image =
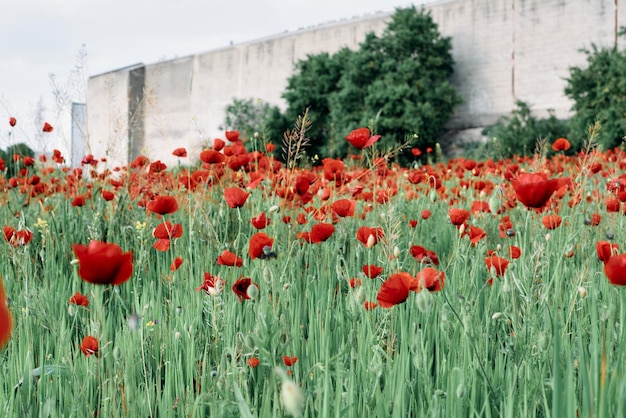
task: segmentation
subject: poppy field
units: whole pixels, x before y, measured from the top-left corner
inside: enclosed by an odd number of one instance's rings
[[[536,156],[479,161],[462,158],[430,162],[428,150],[411,149],[416,163],[407,169],[389,162],[366,127],[349,134],[353,155],[345,160],[323,158],[320,165],[299,167],[293,153],[281,164],[275,145],[253,142],[248,151],[233,130],[196,156],[182,148],[171,151],[180,161],[175,167],[140,156],[127,166],[105,169],[106,159],[86,155],[80,168],[68,169],[60,152],[37,158],[14,156],[21,169],[15,178],[0,177],[0,227],[0,414],[4,416],[61,417],[208,417],[407,417],[411,416],[482,417],[626,416],[626,288],[625,219],[626,209],[626,155],[621,149],[599,151],[590,144],[585,151],[569,156],[567,139],[555,140]]]

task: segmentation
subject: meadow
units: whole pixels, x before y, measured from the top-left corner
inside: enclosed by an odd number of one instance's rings
[[[8,304],[0,301],[0,369],[0,414],[9,417],[284,417],[609,417],[626,416],[626,333],[623,328],[626,312],[626,255],[621,255],[626,208],[626,154],[619,149],[603,152],[592,149],[570,156],[563,140],[555,141],[546,153],[511,159],[476,161],[460,158],[434,163],[424,158],[426,150],[413,150],[417,163],[407,169],[388,162],[367,130],[351,134],[353,157],[345,160],[324,159],[316,167],[276,161],[279,151],[268,143],[248,152],[233,133],[196,156],[178,148],[179,165],[172,167],[140,156],[127,166],[105,171],[97,156],[86,156],[80,169],[67,169],[59,152],[48,158],[15,157],[23,167],[17,178],[0,178],[0,211],[4,236],[0,238],[0,271]]]

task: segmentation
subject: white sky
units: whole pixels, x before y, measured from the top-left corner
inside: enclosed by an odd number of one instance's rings
[[[230,42],[239,43],[340,19],[429,2],[429,0],[290,0],[230,0],[224,1],[202,0],[14,0],[3,3],[0,9],[0,149],[26,138],[32,139],[40,135],[41,128],[34,118],[38,101],[42,99],[45,109],[45,119],[57,126],[67,124],[59,114],[52,92],[50,74],[54,74],[59,85],[63,86],[72,101],[84,101],[85,92],[81,86],[87,77],[141,62],[147,64],[228,46]],[[54,142],[69,139],[62,129],[55,129],[54,136],[46,137],[45,141],[53,141],[50,148],[61,147]],[[18,118],[18,125],[9,139],[9,116]],[[83,68],[81,77],[72,77],[71,73],[78,63]],[[78,59],[81,50],[87,53],[84,60]]]

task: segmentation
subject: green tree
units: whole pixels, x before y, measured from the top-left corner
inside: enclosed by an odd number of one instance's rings
[[[573,148],[580,148],[587,136],[588,128],[599,120],[601,127],[598,137],[598,142],[606,149],[610,149],[621,144],[623,138],[626,134],[626,69],[626,52],[618,50],[616,46],[611,48],[600,48],[593,43],[590,50],[586,49],[582,50],[587,56],[587,68],[571,67],[565,90],[565,94],[575,102],[572,109],[575,113],[571,119],[572,137],[569,138]],[[626,35],[626,29],[622,28],[620,36]]]
[[[238,130],[242,139],[250,139],[256,131],[260,133],[266,130],[271,123],[273,116],[278,110],[260,99],[247,98],[249,99],[233,99],[233,102],[227,105],[224,124],[219,128],[223,130]]]
[[[22,163],[22,159],[26,156],[30,157],[34,157],[35,153],[27,144],[23,143],[19,143],[17,144],[11,145],[5,150],[0,150],[0,157],[5,163],[6,168],[5,177],[8,178],[14,177],[18,174],[20,169],[24,167]],[[13,159],[13,155],[21,155],[20,161],[16,162]]]

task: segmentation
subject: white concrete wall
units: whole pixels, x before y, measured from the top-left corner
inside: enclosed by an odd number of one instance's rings
[[[615,40],[616,16],[618,24],[626,24],[626,1],[622,0],[616,11],[615,0],[444,0],[427,6],[437,24],[441,33],[452,38],[455,73],[451,80],[464,99],[448,126],[451,131],[480,132],[481,127],[494,123],[499,117],[512,111],[516,99],[526,100],[539,115],[546,115],[548,109],[554,109],[558,117],[568,117],[572,103],[563,94],[570,66],[585,65],[585,55],[578,50],[594,43],[603,46],[612,46]],[[225,108],[235,98],[258,98],[284,108],[285,104],[281,96],[297,61],[324,51],[333,53],[345,46],[355,50],[368,32],[382,33],[392,13],[382,13],[283,34],[175,60],[146,66],[143,121],[144,135],[140,149],[134,142],[130,154],[139,150],[153,160],[160,159],[167,164],[173,164],[176,159],[170,154],[175,147],[185,146],[194,158],[203,145],[224,134],[219,128],[224,122]],[[88,101],[90,142],[121,144],[118,151],[129,150],[123,147],[123,114],[129,111],[122,97],[128,83],[128,68],[90,78]],[[113,148],[91,146],[95,155]],[[128,160],[121,158],[115,164],[125,164]]]

